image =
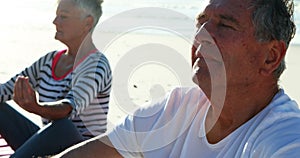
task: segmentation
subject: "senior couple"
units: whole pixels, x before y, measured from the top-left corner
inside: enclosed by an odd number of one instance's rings
[[[92,34],[101,14],[101,0],[60,0],[57,8],[56,17],[53,22],[57,30],[55,38],[66,45],[67,49],[48,53],[33,64],[7,82],[1,85],[0,92],[1,99],[0,112],[0,133],[15,150],[13,157],[27,157],[59,154],[53,157],[89,158],[96,157],[227,157],[247,158],[258,157],[300,157],[300,113],[297,103],[290,98],[278,84],[279,78],[285,68],[285,55],[296,29],[293,20],[293,0],[210,0],[206,7],[196,18],[198,28],[191,51],[194,87],[179,87],[172,90],[161,100],[149,106],[137,109],[133,115],[129,115],[111,131],[106,131],[106,120],[111,82],[111,72],[108,61],[103,54],[99,52],[93,43]],[[22,108],[43,117],[46,126],[40,129],[14,110],[5,102],[12,99]],[[36,101],[36,91],[39,95],[39,101]],[[13,125],[7,126],[11,120]]]

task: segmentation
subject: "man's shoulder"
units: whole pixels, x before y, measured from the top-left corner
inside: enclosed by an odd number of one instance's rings
[[[184,120],[189,121],[193,119],[201,107],[208,105],[209,103],[208,99],[204,96],[203,92],[198,88],[196,87],[177,87],[172,90],[161,100],[151,104],[151,105],[144,106],[135,111],[135,116],[143,117],[144,119],[139,123],[144,124],[145,122],[145,118],[150,117],[148,118],[152,118],[148,120],[156,120],[152,123],[157,124],[163,124],[169,121],[173,120],[182,120],[184,123]],[[138,119],[134,119],[137,121],[138,123]],[[177,119],[177,117],[181,117],[179,118]],[[134,117],[137,118],[139,117]]]
[[[207,102],[209,102],[209,101],[206,96],[203,92],[199,87],[176,87],[167,94],[165,98],[166,103],[164,105],[166,109],[177,109],[182,107],[183,105],[184,107],[182,110],[186,108],[194,108],[203,105],[199,105],[199,104]]]
[[[298,145],[299,149],[300,141],[300,111],[298,106],[296,102],[290,99],[284,92],[285,91],[280,91],[273,99],[271,103],[258,115],[252,125],[252,128],[248,129],[248,132],[251,131],[251,135],[248,139],[247,143],[247,147],[252,151],[255,156],[253,157],[261,157],[260,154],[267,155],[266,157],[271,157],[275,152],[282,151],[286,150],[287,151]]]
[[[140,110],[145,111],[149,110],[149,108],[158,107],[162,108],[165,110],[169,109],[173,109],[172,111],[182,106],[183,106],[187,107],[188,105],[197,106],[200,100],[208,100],[204,94],[199,87],[175,87],[167,93],[166,92],[165,96],[141,107]]]
[[[299,105],[287,95],[284,91],[285,90],[281,90],[274,98],[272,102],[269,104],[270,108],[269,117],[270,117],[276,120],[294,119],[299,120],[300,116],[300,114]]]
[[[283,130],[284,131],[298,131],[300,134],[300,112],[298,104],[294,101],[290,99],[288,95],[284,93],[283,89],[282,91],[277,94],[269,106],[266,115],[263,119],[261,125],[265,132],[269,132],[272,133],[276,131],[276,133],[280,134],[280,133],[284,134]]]
[[[195,86],[193,87],[176,87],[170,91],[169,96],[173,96],[177,98],[181,98],[182,100],[182,98],[199,97],[206,97],[202,90],[199,87]]]
[[[263,122],[268,125],[263,127],[258,134],[255,140],[253,145],[253,149],[257,154],[261,153],[265,154],[267,153],[275,157],[291,157],[286,155],[290,154],[295,155],[295,154],[299,155],[300,153],[299,146],[300,148],[300,114],[299,110],[289,110],[284,112],[275,110],[268,116],[270,117]],[[281,155],[279,156],[274,156],[275,155]],[[270,155],[266,157],[271,157]]]

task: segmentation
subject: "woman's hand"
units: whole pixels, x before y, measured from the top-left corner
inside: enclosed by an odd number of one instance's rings
[[[32,113],[36,113],[38,110],[40,106],[39,105],[37,102],[35,91],[34,91],[29,82],[29,81],[28,77],[20,76],[16,79],[16,81],[14,87],[14,91],[13,100],[21,107],[25,110]]]
[[[72,110],[73,109],[71,105],[57,101],[58,102],[50,102],[44,103],[40,105],[37,101],[36,93],[30,85],[28,77],[20,76],[19,76],[16,81],[15,83],[13,100],[22,108],[27,111],[38,115],[45,118],[52,120],[60,119],[68,116],[69,114]]]

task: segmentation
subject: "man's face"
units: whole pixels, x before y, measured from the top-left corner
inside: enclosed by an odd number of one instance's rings
[[[247,0],[211,0],[210,2],[204,10],[198,17],[197,26],[199,29],[195,37],[194,48],[192,51],[192,57],[194,74],[193,81],[198,84],[209,97],[212,88],[226,87],[227,90],[236,90],[241,88],[245,88],[254,84],[259,76],[260,68],[264,65],[264,60],[263,56],[267,54],[267,45],[263,43],[260,43],[254,38],[255,30],[251,17],[253,10],[250,6]]]

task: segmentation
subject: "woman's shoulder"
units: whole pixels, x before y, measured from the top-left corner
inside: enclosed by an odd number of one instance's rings
[[[40,61],[42,59],[51,60],[56,56],[59,54],[60,54],[65,50],[52,50],[54,51],[50,51],[45,54],[44,55],[40,57]]]

